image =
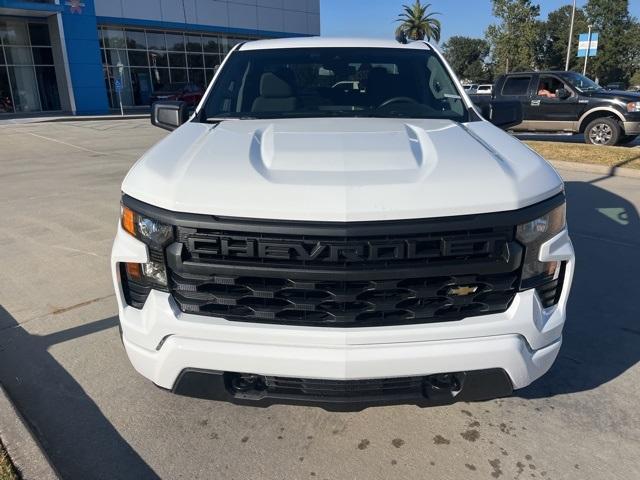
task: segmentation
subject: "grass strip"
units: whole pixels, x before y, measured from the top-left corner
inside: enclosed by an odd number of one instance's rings
[[[9,457],[1,443],[0,444],[0,480],[18,480],[17,473]]]
[[[640,148],[596,146],[592,145],[560,142],[538,141],[526,141],[524,142],[548,160],[554,160],[601,165],[611,167],[619,167],[635,169],[640,169]]]

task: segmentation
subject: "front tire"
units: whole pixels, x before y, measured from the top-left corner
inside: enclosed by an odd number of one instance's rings
[[[585,129],[585,142],[588,144],[603,146],[612,146],[618,143],[622,135],[621,127],[617,121],[608,117],[601,117],[590,122]]]

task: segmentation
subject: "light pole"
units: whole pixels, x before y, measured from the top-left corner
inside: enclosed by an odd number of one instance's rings
[[[124,67],[123,63],[120,61],[118,61],[117,66],[119,77],[119,88],[117,88],[118,92],[118,96],[121,115],[122,116],[124,116],[122,100],[122,86]]]
[[[569,70],[570,59],[573,36],[574,25],[576,9],[576,0],[573,0],[573,6],[570,25],[569,40],[568,39],[567,55],[566,60],[565,71]]]
[[[583,72],[583,75],[586,76],[587,65],[590,52],[592,33],[592,29],[593,25],[589,24],[591,25],[588,25],[588,40],[587,51],[585,57]]]

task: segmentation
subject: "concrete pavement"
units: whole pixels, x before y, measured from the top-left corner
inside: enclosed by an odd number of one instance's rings
[[[292,479],[406,479],[519,478],[600,480],[640,478],[640,415],[637,404],[640,393],[640,330],[636,301],[640,285],[637,271],[640,264],[640,180],[566,171],[570,227],[579,258],[563,348],[553,371],[532,386],[507,399],[426,409],[407,406],[374,408],[358,413],[330,413],[316,408],[282,406],[260,409],[179,397],[158,389],[133,371],[118,338],[116,309],[107,262],[118,214],[121,179],[138,156],[166,133],[141,120],[112,122],[78,122],[0,126],[0,346],[0,378],[64,479],[115,478]]]
[[[58,476],[35,436],[0,383],[0,437],[2,445],[8,454],[15,469],[20,475],[21,480],[60,480]],[[3,475],[4,469],[0,467],[0,478],[7,478]]]

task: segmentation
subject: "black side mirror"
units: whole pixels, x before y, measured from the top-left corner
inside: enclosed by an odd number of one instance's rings
[[[563,88],[561,88],[556,90],[556,97],[559,99],[563,100],[569,98],[571,95],[571,93],[567,90]]]
[[[522,103],[515,101],[493,101],[488,104],[482,106],[482,113],[483,117],[488,120],[494,125],[506,130],[521,123],[523,119]]]
[[[178,101],[164,101],[160,102],[157,102],[152,105],[151,119],[151,123],[155,126],[171,131],[175,130],[180,126],[188,121],[190,115],[188,105],[186,102]]]

